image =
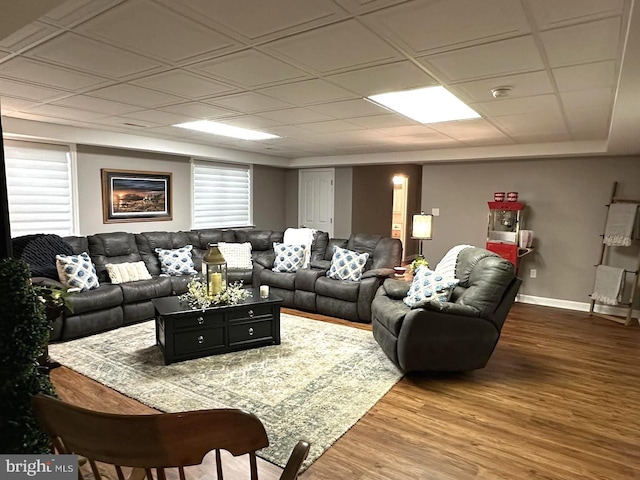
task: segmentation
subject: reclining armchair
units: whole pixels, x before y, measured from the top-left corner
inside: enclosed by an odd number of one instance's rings
[[[502,327],[522,281],[516,277],[512,263],[484,249],[472,247],[459,251],[455,267],[455,277],[460,281],[453,290],[449,301],[422,301],[410,307],[402,301],[410,289],[409,282],[387,279],[377,292],[372,304],[372,325],[374,337],[388,357],[405,372],[416,371],[467,371],[482,368],[486,365],[498,341]]]

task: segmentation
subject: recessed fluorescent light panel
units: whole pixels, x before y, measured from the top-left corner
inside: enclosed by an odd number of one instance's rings
[[[368,97],[368,99],[376,103],[412,119],[424,124],[477,118],[481,116],[448,91],[443,86],[437,86],[405,91],[385,93]]]
[[[215,135],[219,135],[247,140],[261,140],[281,138],[278,136],[259,131],[241,128],[206,120],[198,121],[189,122],[173,125],[175,127],[190,129]]]

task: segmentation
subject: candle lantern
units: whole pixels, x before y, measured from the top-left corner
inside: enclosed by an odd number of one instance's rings
[[[206,282],[208,296],[213,297],[226,290],[227,284],[227,262],[216,244],[209,244],[208,250],[203,259],[202,268],[202,272]]]

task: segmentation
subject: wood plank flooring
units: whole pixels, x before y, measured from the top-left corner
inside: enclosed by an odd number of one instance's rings
[[[451,375],[412,374],[405,377],[350,430],[301,475],[301,480],[492,479],[606,479],[617,480],[640,479],[640,327],[628,327],[584,313],[531,305],[515,304],[504,327],[501,339],[487,367],[473,372]],[[52,371],[52,379],[61,397],[71,402],[100,410],[133,413],[154,413],[150,409],[66,368]],[[278,479],[280,469],[264,461],[260,463],[261,479]],[[241,458],[225,474],[225,478],[238,479],[248,478]],[[364,328],[371,327],[286,309],[287,313]],[[200,471],[191,477],[200,478]]]

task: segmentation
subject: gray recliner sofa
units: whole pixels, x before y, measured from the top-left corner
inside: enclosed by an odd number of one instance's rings
[[[454,276],[460,280],[448,302],[425,301],[409,307],[402,301],[411,287],[408,282],[390,279],[386,280],[376,293],[371,305],[372,313],[373,335],[389,358],[404,371],[465,371],[483,368],[488,361],[499,339],[502,327],[522,281],[516,277],[512,263],[482,248],[465,248],[458,254]]]

